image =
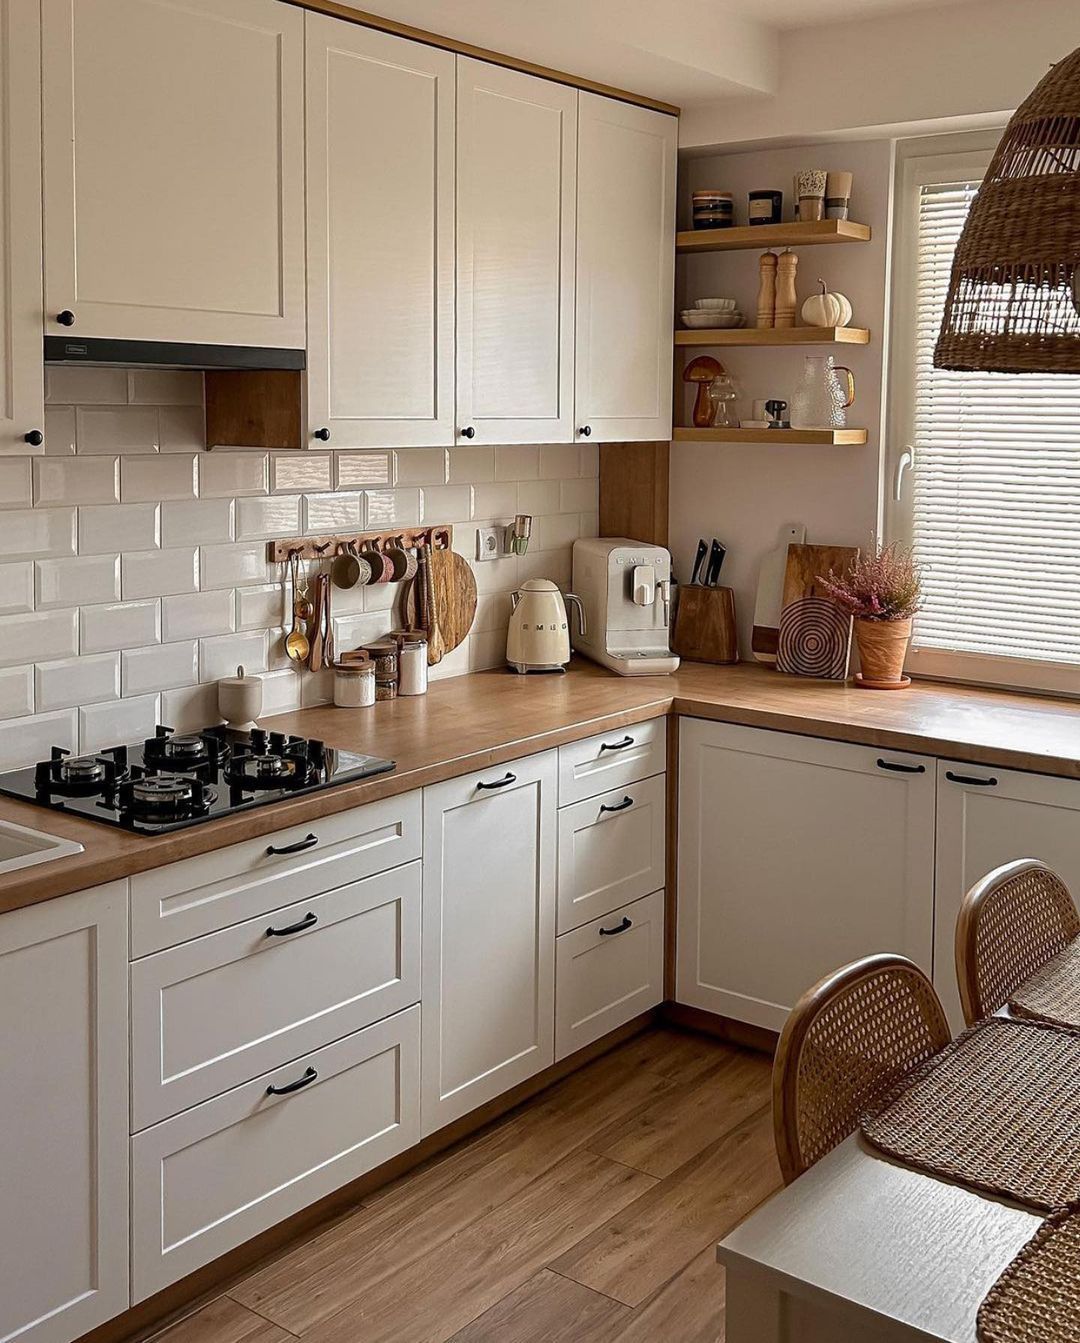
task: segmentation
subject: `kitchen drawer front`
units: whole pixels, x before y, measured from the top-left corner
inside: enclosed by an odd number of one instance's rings
[[[132,1302],[138,1302],[410,1147],[419,1140],[419,1006],[414,1006],[136,1135],[132,1140]],[[309,1083],[287,1094],[268,1095],[268,1086],[285,1087],[304,1079],[311,1069],[316,1074]]]
[[[132,957],[137,958],[212,932],[419,858],[422,851],[421,795],[417,791],[325,817],[137,875],[130,880]],[[271,853],[267,850],[307,845],[291,853]]]
[[[658,718],[621,729],[617,729],[559,748],[559,774],[558,801],[562,807],[662,772],[666,769],[666,719]]]
[[[556,943],[556,1062],[662,1002],[664,961],[664,892],[657,891],[647,897],[624,906],[603,918],[559,936]]]
[[[559,810],[558,848],[558,930],[561,934],[602,916],[621,905],[649,894],[665,883],[666,815],[666,775],[660,774]]]
[[[137,961],[131,967],[132,1037],[132,1128],[135,1132],[420,1001],[421,863],[416,861]]]

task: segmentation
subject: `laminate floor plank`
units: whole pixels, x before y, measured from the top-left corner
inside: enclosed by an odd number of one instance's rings
[[[770,1110],[763,1108],[648,1191],[549,1265],[558,1272],[633,1307],[639,1306],[699,1253],[723,1237],[740,1220],[782,1184],[775,1153]]]
[[[615,1343],[724,1343],[725,1270],[716,1260],[715,1245],[710,1242],[686,1267],[641,1306],[631,1312],[629,1322],[616,1336]]]
[[[566,1158],[522,1192],[399,1271],[374,1283],[352,1304],[304,1334],[307,1343],[442,1343],[529,1280],[532,1276],[655,1187],[653,1178],[582,1150]]]
[[[623,1329],[633,1314],[627,1307],[548,1270],[544,1269],[452,1336],[450,1343],[542,1343],[615,1343],[623,1337]]]
[[[713,1071],[730,1058],[750,1053],[717,1039],[704,1035],[662,1028],[644,1033],[614,1051],[626,1067],[643,1069],[677,1083],[693,1082]],[[767,1061],[767,1055],[753,1055]]]
[[[154,1336],[153,1343],[295,1343],[294,1336],[225,1295],[217,1298],[203,1306],[197,1311]]]

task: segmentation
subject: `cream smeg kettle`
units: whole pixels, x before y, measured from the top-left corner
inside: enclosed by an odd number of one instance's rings
[[[522,584],[519,590],[511,594],[513,608],[509,621],[507,641],[507,662],[520,673],[535,671],[563,671],[570,658],[569,620],[565,602],[576,605],[582,634],[585,632],[585,612],[580,599],[569,592],[563,596],[556,583],[546,579],[531,579]]]

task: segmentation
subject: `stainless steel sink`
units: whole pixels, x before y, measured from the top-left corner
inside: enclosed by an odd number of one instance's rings
[[[0,876],[30,866],[72,855],[83,851],[82,844],[18,825],[0,821]]]

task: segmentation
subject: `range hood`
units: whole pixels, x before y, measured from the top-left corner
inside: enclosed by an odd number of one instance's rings
[[[201,369],[266,370],[303,370],[306,366],[306,350],[298,349],[91,338],[45,335],[44,340],[44,360],[46,364]]]

